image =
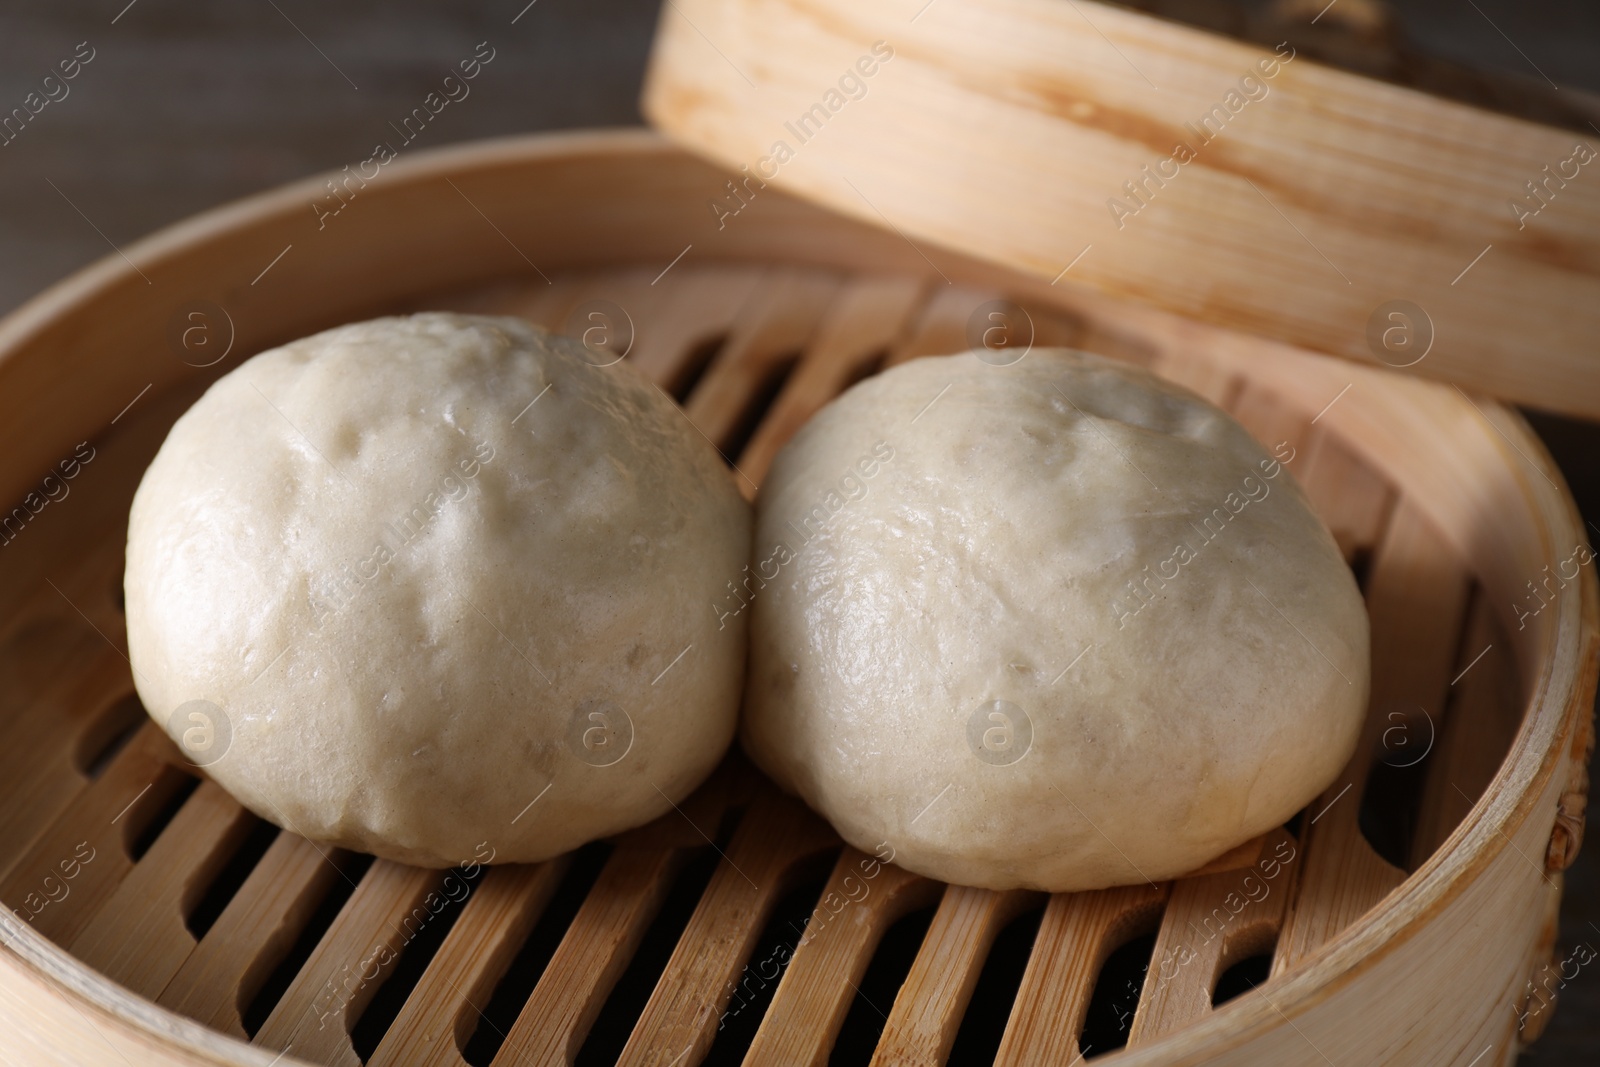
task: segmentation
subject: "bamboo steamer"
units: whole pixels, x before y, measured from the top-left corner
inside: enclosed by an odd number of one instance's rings
[[[1088,1041],[1107,1064],[1509,1063],[1552,1010],[1534,980],[1551,953],[1561,874],[1581,840],[1597,651],[1597,589],[1578,515],[1543,447],[1514,411],[1449,387],[1063,288],[947,252],[936,270],[903,236],[767,191],[720,231],[704,213],[726,176],[648,133],[614,132],[513,138],[399,160],[319,229],[314,179],[197,217],[94,265],[0,322],[0,493],[19,500],[85,442],[70,490],[12,533],[0,562],[0,874],[0,1047],[8,1064],[718,1064],[1069,1063]],[[1263,441],[1295,449],[1289,465],[1356,568],[1373,622],[1373,701],[1364,743],[1337,783],[1289,825],[1176,882],[1049,897],[941,886],[854,851],[735,756],[681,809],[650,826],[546,864],[445,875],[328,851],[262,824],[181,759],[133,701],[118,593],[130,493],[170,424],[208,382],[259,349],[344,321],[395,311],[442,308],[521,314],[556,328],[587,327],[596,308],[632,337],[628,358],[675,396],[753,492],[778,449],[830,396],[885,365],[964,347],[973,318],[1003,296],[1020,342],[1074,345],[1140,363],[1225,405]],[[1214,1008],[1213,989],[1254,968],[1260,986]],[[1150,964],[1143,980],[1115,968],[1132,953]],[[1247,875],[1269,891],[1236,910]]]

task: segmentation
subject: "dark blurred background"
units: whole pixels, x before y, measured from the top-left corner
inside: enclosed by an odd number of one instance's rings
[[[6,112],[84,41],[94,52],[64,98],[47,106],[16,140],[0,148],[0,314],[118,246],[214,205],[359,159],[462,58],[488,40],[496,58],[471,85],[471,95],[427,127],[417,147],[546,129],[638,124],[637,97],[660,0],[488,0],[349,0],[331,5],[302,0],[112,0],[11,3],[0,14],[0,112]],[[1404,80],[1426,60],[1474,93],[1474,71],[1518,101],[1518,86],[1538,94],[1554,82],[1554,102],[1600,91],[1600,5],[1590,0],[1399,0],[1389,5],[1403,47],[1378,50],[1382,75]],[[1587,968],[1563,991],[1550,1028],[1522,1062],[1540,1067],[1588,1067],[1600,1061],[1600,972]],[[1586,516],[1600,524],[1600,433],[1594,426],[1532,412],[1528,415],[1561,464]],[[1561,936],[1564,951],[1583,941],[1600,948],[1600,861],[1591,845],[1568,875]],[[1260,23],[1265,4],[1203,0],[1149,0],[1138,5],[1232,32]],[[1324,17],[1331,23],[1374,8],[1370,0],[1338,0]]]

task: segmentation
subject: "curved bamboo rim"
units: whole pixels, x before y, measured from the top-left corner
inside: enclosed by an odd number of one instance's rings
[[[1558,770],[1565,770],[1594,690],[1600,646],[1600,590],[1592,572],[1584,575],[1576,595],[1535,620],[1537,649],[1521,656],[1528,709],[1507,758],[1484,795],[1434,856],[1379,905],[1277,983],[1274,999],[1241,997],[1179,1033],[1115,1056],[1118,1064],[1190,1063],[1242,1044],[1340,991],[1414,935],[1522,836],[1549,826],[1535,809]],[[1329,413],[1329,425],[1436,514],[1453,495],[1474,488],[1439,478],[1414,456],[1399,466],[1378,451],[1404,417],[1428,411],[1458,432],[1432,449],[1440,455],[1468,452],[1497,458],[1499,477],[1517,482],[1527,510],[1508,519],[1537,536],[1537,548],[1521,552],[1551,558],[1555,548],[1583,536],[1581,520],[1551,458],[1523,419],[1506,407],[1403,376],[1287,352],[1304,363],[1282,381],[1284,395],[1308,405],[1332,382],[1354,377],[1381,398],[1376,410],[1345,404]],[[325,177],[319,175],[200,214],[105,257],[46,291],[0,322],[0,386],[65,354],[50,347],[63,329],[77,329],[81,311],[143,291],[136,261],[150,274],[195,258],[248,259],[247,278],[264,230],[279,238],[313,231],[305,204],[323,193]],[[648,234],[636,235],[637,217],[594,216],[593,226],[610,225],[618,240],[638,236],[630,250],[654,257],[703,232],[702,187],[714,189],[723,178],[646,131],[622,130],[519,136],[424,152],[393,165],[371,198],[398,201],[457,176],[562,172],[584,185],[635,166],[684,170],[683,216]],[[0,972],[22,976],[73,1010],[107,1041],[98,1021],[157,1063],[270,1065],[274,1056],[125,992],[34,931],[6,925],[0,941]],[[714,253],[720,258],[762,258],[779,235],[794,243],[792,259],[840,266],[832,240],[849,240],[849,264],[922,271],[918,258],[892,235],[876,234],[797,202],[783,203]],[[121,401],[121,392],[103,390],[78,406],[76,423],[45,437],[45,454],[80,431],[99,432]],[[1440,527],[1463,546],[1490,544],[1504,556],[1520,543],[1515,533]],[[488,255],[492,234],[472,250],[483,279],[524,265],[524,252]],[[102,368],[114,385],[126,385],[157,372],[142,364],[137,370]],[[995,268],[972,262],[956,266],[953,276],[994,279]],[[1516,577],[1479,575],[1491,592],[1507,592]],[[538,234],[513,230],[523,248],[541,252]],[[422,236],[438,241],[472,241],[453,231]],[[0,402],[21,406],[18,393],[0,387]],[[0,980],[0,1007],[15,992]],[[451,276],[455,285],[478,279]],[[435,272],[455,269],[429,262]],[[1530,468],[1539,478],[1517,477]]]

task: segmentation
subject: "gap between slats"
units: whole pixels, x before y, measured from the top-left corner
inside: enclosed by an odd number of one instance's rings
[[[758,796],[675,949],[618,1062],[618,1067],[644,1067],[682,1056],[685,1062],[697,1063],[711,1045],[717,1023],[757,937],[773,907],[792,884],[800,863],[837,844],[837,838],[817,817],[795,801],[768,790]]]
[[[786,969],[744,1060],[746,1067],[820,1067],[826,1063],[853,999],[884,933],[908,913],[933,904],[941,893],[939,884],[883,862],[879,858],[848,847],[842,853]]]
[[[1372,632],[1372,693],[1367,720],[1355,752],[1344,771],[1313,807],[1317,809],[1306,831],[1306,857],[1299,893],[1284,929],[1272,973],[1279,974],[1302,961],[1352,923],[1403,881],[1404,872],[1379,857],[1360,830],[1361,800],[1388,730],[1395,725],[1389,713],[1409,714],[1412,708],[1440,710],[1451,678],[1468,589],[1467,577],[1441,537],[1415,508],[1403,500],[1398,503],[1373,561],[1367,596]]]
[[[161,1004],[242,1039],[248,1036],[242,1019],[243,1008],[259,994],[271,971],[288,952],[334,882],[346,876],[346,853],[322,848],[294,834],[281,832],[158,999]]]

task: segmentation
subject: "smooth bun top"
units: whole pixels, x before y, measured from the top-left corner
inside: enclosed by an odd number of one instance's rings
[[[132,508],[125,582],[131,659],[144,705],[183,744],[196,708],[226,734],[203,760],[210,774],[256,812],[302,835],[433,867],[463,862],[485,841],[500,860],[535,861],[666,812],[716,764],[733,732],[744,656],[742,620],[722,628],[707,604],[745,564],[750,516],[720,460],[672,402],[627,365],[591,366],[582,347],[515,320],[431,313],[348,325],[258,355],[218,381],[175,425],[140,486]]]
[[[1073,351],[1036,349],[1015,366],[989,366],[971,354],[916,360],[860,383],[817,415],[778,456],[758,499],[753,569],[765,582],[755,595],[744,743],[758,764],[825,814],[852,844],[870,851],[886,841],[907,868],[966,885],[1074,890],[1177,876],[1288,819],[1327,785],[1353,751],[1368,696],[1368,625],[1361,596],[1334,543],[1288,473],[1300,441],[1265,450],[1227,413],[1141,369]]]

